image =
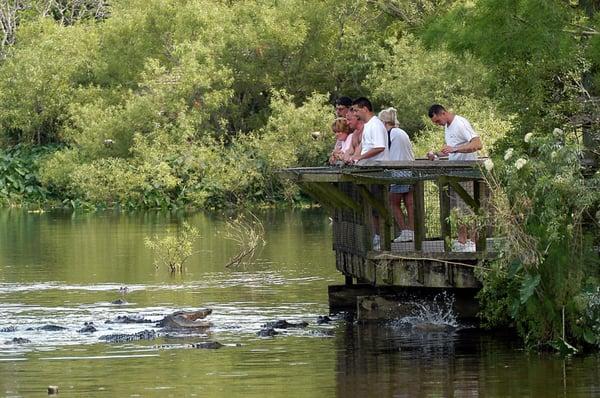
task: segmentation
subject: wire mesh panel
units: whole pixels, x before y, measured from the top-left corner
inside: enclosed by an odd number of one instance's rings
[[[437,240],[441,239],[440,210],[440,193],[439,186],[433,181],[425,181],[424,186],[425,217],[425,239],[430,240]]]
[[[365,239],[367,233],[364,218],[362,214],[349,208],[344,207],[335,209],[333,217],[333,240],[334,250],[347,253],[365,256],[367,252],[368,248]],[[341,192],[349,197],[357,204],[362,205],[362,200],[358,191],[358,187],[351,183],[338,183],[337,187]]]

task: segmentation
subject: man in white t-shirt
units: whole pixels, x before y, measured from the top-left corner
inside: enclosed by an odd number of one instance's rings
[[[449,112],[441,105],[435,104],[430,107],[428,114],[434,124],[445,127],[445,144],[439,152],[430,151],[427,155],[430,160],[434,160],[437,157],[448,156],[448,160],[477,160],[477,151],[482,150],[482,144],[478,135],[474,130],[468,120],[462,117]]]
[[[379,160],[388,160],[387,135],[387,131],[383,123],[373,112],[373,108],[371,103],[366,97],[361,97],[353,101],[353,110],[357,117],[364,122],[361,147],[361,153],[359,157],[354,160],[357,162],[364,159]]]
[[[387,130],[382,122],[373,112],[373,108],[371,103],[366,97],[360,97],[353,101],[352,112],[364,123],[361,144],[361,151],[359,157],[353,157],[353,164],[364,159],[379,160],[388,160]],[[376,211],[373,211],[373,228],[375,232],[373,237],[372,248],[375,250],[380,250],[379,222],[379,217]],[[377,197],[381,197],[383,193],[381,185],[371,185],[371,193]]]
[[[437,152],[432,151],[428,152],[427,157],[432,161],[444,156],[448,156],[448,160],[455,161],[461,161],[476,160],[478,156],[477,151],[482,150],[482,143],[479,137],[467,119],[446,110],[442,105],[434,104],[429,109],[428,114],[432,122],[437,125],[445,127],[445,145]],[[457,240],[453,245],[453,251],[462,251],[471,252],[476,250],[475,242],[477,233],[474,227],[469,229],[466,225],[462,224],[458,226],[458,235]],[[470,209],[459,196],[451,189],[450,194],[451,208],[456,208],[460,214]],[[469,194],[473,194],[473,182],[460,183]]]

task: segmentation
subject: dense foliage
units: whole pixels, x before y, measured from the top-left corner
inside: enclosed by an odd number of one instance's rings
[[[474,57],[486,66],[487,91],[502,112],[513,115],[512,130],[496,145],[494,153],[495,165],[489,179],[494,191],[493,211],[490,215],[506,240],[499,259],[482,276],[484,283],[480,298],[483,305],[482,318],[490,326],[515,324],[529,346],[550,346],[565,352],[574,351],[569,340],[600,346],[598,307],[599,295],[598,228],[600,224],[600,175],[597,167],[587,168],[597,159],[600,139],[598,124],[597,73],[598,11],[594,2],[574,2],[527,0],[502,1],[482,0],[471,3],[457,3],[448,13],[430,24],[422,36],[434,48],[439,46],[465,57]]]
[[[389,105],[398,108],[401,125],[414,138],[417,157],[442,143],[442,133],[426,119],[426,107],[434,102],[444,103],[471,120],[496,164],[489,178],[495,191],[496,224],[509,238],[500,258],[482,277],[485,283],[481,295],[483,321],[490,325],[516,324],[528,344],[566,345],[566,340],[599,345],[600,314],[597,255],[600,193],[597,168],[581,168],[599,158],[600,14],[596,1],[528,0],[384,0],[362,1],[244,0],[240,1],[174,0],[17,0],[0,8],[0,144],[2,148],[0,199],[7,205],[61,203],[72,207],[177,208],[188,206],[208,208],[302,200],[297,188],[280,181],[275,175],[280,167],[323,164],[334,141],[328,125],[333,117],[331,100],[341,95],[372,97],[378,110]]]

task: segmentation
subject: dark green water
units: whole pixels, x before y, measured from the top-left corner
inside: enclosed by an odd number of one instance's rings
[[[222,219],[204,214],[178,215],[155,213],[126,214],[110,213],[83,215],[58,212],[39,214],[4,209],[0,213],[0,329],[13,326],[17,331],[0,333],[0,396],[15,397],[46,396],[47,385],[59,385],[60,396],[93,397],[185,397],[491,397],[521,396],[544,397],[592,397],[600,395],[600,355],[590,355],[564,359],[548,354],[527,354],[512,336],[491,334],[461,326],[455,333],[423,333],[399,323],[375,326],[357,325],[338,316],[328,325],[316,325],[317,316],[328,314],[327,285],[342,283],[343,279],[335,270],[328,216],[320,210],[296,212],[271,212],[260,214],[266,229],[267,245],[253,266],[229,271],[223,265],[234,252],[234,244],[224,239],[225,226]],[[114,333],[131,333],[153,328],[152,324],[115,325],[103,323],[120,315],[140,315],[156,321],[172,311],[210,306],[214,311],[210,318],[214,325],[209,331],[183,338],[163,337],[155,340],[108,344],[98,340],[99,336]],[[144,245],[144,238],[174,228],[185,218],[203,234],[183,276],[171,277],[166,269],[154,270],[152,254]],[[279,319],[309,322],[307,329],[289,329],[273,338],[260,338],[256,334],[264,323]],[[218,341],[226,345],[218,350],[190,349],[190,343]],[[128,286],[127,306],[112,305],[121,286]],[[84,322],[93,321],[99,331],[92,334],[78,333]],[[35,329],[47,324],[62,326],[67,329],[53,332]],[[31,340],[26,344],[3,344],[19,336]]]

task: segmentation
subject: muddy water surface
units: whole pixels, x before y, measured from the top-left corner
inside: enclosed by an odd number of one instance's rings
[[[46,396],[47,385],[59,385],[60,396],[87,397],[177,397],[188,396],[211,397],[449,397],[531,396],[550,397],[591,397],[600,395],[600,356],[590,355],[563,360],[552,355],[527,354],[510,334],[487,334],[463,324],[444,332],[427,332],[412,327],[413,320],[376,326],[358,325],[341,315],[333,316],[331,324],[317,324],[317,317],[328,314],[327,285],[342,283],[343,279],[335,270],[328,216],[322,210],[260,213],[267,232],[267,245],[254,265],[231,271],[223,267],[236,248],[224,238],[225,227],[222,218],[205,214],[123,213],[76,214],[60,212],[37,214],[3,209],[0,213],[0,331],[0,396],[15,397]],[[171,276],[166,269],[154,269],[152,254],[144,246],[144,237],[174,231],[184,218],[200,230],[202,236],[183,276]],[[212,328],[189,334],[162,333],[153,322],[176,310],[190,310],[203,307],[213,308]],[[273,339],[256,336],[264,323],[279,319],[310,324],[306,328],[281,330]],[[116,343],[101,342],[100,337],[111,334],[130,334],[151,329],[161,334],[157,339]],[[126,324],[105,323],[123,315],[142,317],[153,323]],[[218,341],[225,346],[216,350],[192,348],[193,343]],[[86,322],[94,322],[96,333],[79,333]],[[16,337],[30,341],[20,345],[12,342]],[[39,329],[49,325],[62,328],[56,331]],[[110,304],[121,297],[127,304]]]

